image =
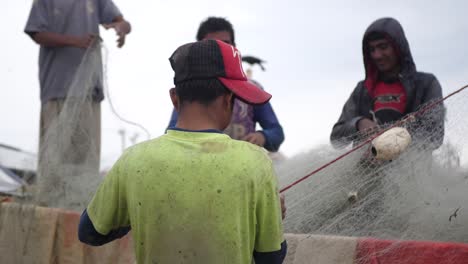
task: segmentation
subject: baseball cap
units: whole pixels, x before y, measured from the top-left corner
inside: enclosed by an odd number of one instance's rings
[[[181,83],[193,80],[218,79],[225,87],[236,95],[240,99],[251,104],[263,104],[267,102],[271,99],[271,95],[260,88],[248,80],[242,67],[242,59],[239,51],[235,47],[218,40],[204,40],[186,44],[178,48],[169,59],[172,67],[175,73],[174,82],[176,86]]]

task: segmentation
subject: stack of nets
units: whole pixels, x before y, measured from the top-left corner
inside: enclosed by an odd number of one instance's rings
[[[390,161],[378,161],[372,158],[370,142],[362,147],[301,182],[285,192],[288,209],[285,225],[285,232],[354,236],[369,236],[387,239],[433,240],[468,242],[468,123],[465,116],[468,112],[468,91],[464,91],[444,101],[445,106],[438,104],[426,110],[414,118],[398,125],[407,129],[413,137],[412,143],[401,155]],[[292,158],[277,165],[280,187],[284,187],[353,148],[352,145],[336,149],[327,144]],[[364,142],[370,134],[356,134],[351,137],[356,142]],[[445,130],[435,125],[440,117],[445,115]],[[444,137],[443,145],[434,150],[438,138]],[[389,125],[379,127],[384,131]]]

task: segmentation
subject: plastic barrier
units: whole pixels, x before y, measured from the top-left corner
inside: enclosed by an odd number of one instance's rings
[[[0,203],[0,263],[68,263],[72,264],[97,263],[123,263],[134,264],[135,260],[130,235],[100,247],[93,247],[85,245],[78,241],[77,230],[80,214],[76,212],[72,212],[58,209],[38,207],[8,203]],[[312,263],[325,264],[439,264],[468,264],[468,244],[427,241],[401,241],[381,240],[377,239],[299,234],[285,234],[288,244],[288,253],[284,263],[291,264],[308,264]]]
[[[80,242],[77,237],[77,230],[80,214],[76,212],[71,212],[52,208],[48,208],[29,206],[24,206],[13,203],[0,203],[0,263],[4,264],[23,263],[67,263],[71,264],[98,263],[135,263],[132,245],[129,236],[100,247],[94,247],[88,246]]]

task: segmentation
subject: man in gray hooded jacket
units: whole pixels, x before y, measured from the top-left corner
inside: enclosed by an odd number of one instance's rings
[[[442,98],[442,89],[434,74],[418,72],[412,57],[409,45],[402,27],[398,21],[392,18],[381,18],[372,23],[365,32],[363,39],[363,56],[366,75],[364,80],[359,82],[344,106],[338,121],[333,127],[330,139],[333,147],[342,147],[358,140],[358,135],[375,129],[381,125],[395,122],[407,115],[416,112],[429,102]],[[444,135],[444,108],[441,103],[429,114],[417,116],[413,127],[418,129],[409,130],[414,141],[424,141],[423,145],[426,149],[433,150],[437,148],[442,144]]]

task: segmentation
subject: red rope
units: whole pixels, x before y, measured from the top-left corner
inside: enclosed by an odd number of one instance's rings
[[[352,153],[361,148],[382,134],[390,129],[400,125],[406,122],[416,116],[424,113],[428,110],[434,107],[439,104],[468,87],[468,85],[466,85],[461,88],[440,99],[428,104],[419,110],[414,113],[409,115],[386,129],[383,130],[370,137],[362,143],[343,154],[331,161],[325,164],[311,172],[303,177],[284,187],[279,192],[282,193],[315,174],[326,168],[332,164],[340,160],[346,156]]]

